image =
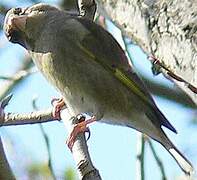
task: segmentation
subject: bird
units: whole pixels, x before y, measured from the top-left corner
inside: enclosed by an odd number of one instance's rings
[[[4,23],[4,32],[10,42],[19,44],[26,49],[32,58],[35,64],[48,81],[61,93],[62,98],[71,114],[75,116],[84,113],[92,117],[80,123],[70,137],[69,141],[71,149],[78,132],[87,130],[87,125],[95,121],[100,122],[129,127],[141,132],[160,143],[172,156],[184,172],[189,175],[194,171],[193,167],[189,160],[180,152],[167,136],[162,127],[167,128],[177,134],[176,130],[159,109],[153,99],[148,90],[135,71],[121,47],[109,32],[94,22],[85,18],[71,14],[58,8],[42,3],[25,8],[13,8],[7,12]]]

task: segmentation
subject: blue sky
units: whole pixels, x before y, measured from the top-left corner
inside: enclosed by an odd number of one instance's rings
[[[88,143],[89,150],[94,164],[99,171],[104,180],[124,180],[135,179],[136,151],[137,134],[135,130],[127,128],[98,123],[90,125],[91,137]],[[0,132],[3,137],[4,143],[9,161],[16,175],[21,178],[27,163],[38,162],[47,162],[46,149],[40,129],[38,125],[26,125],[24,126],[7,127],[1,128]],[[195,137],[197,137],[196,127],[193,127],[189,122],[192,117],[192,111],[177,104],[154,96],[154,98],[157,104],[162,111],[179,132],[178,135],[166,131],[172,140],[177,146],[193,163],[197,168],[197,151]],[[53,87],[49,85],[40,73],[34,73],[29,77],[18,87],[14,91],[14,96],[6,110],[12,112],[27,112],[32,111],[32,101],[33,97],[38,96],[37,104],[41,109],[50,107],[51,98],[60,96]],[[62,122],[52,122],[43,124],[45,130],[49,136],[52,153],[53,166],[57,176],[60,176],[66,167],[75,167],[74,161],[70,152],[65,144],[67,133]],[[0,49],[0,58],[2,63],[0,67],[0,75],[10,75],[18,66],[20,61],[24,55],[25,50],[20,46],[15,44],[7,43],[5,47]],[[146,57],[140,49],[132,44],[129,48],[136,67],[147,76],[163,83],[165,83],[169,86],[174,86],[170,82],[164,79],[161,75],[154,77],[150,70],[150,64],[146,59]],[[181,170],[165,149],[158,144],[154,142],[157,151],[163,162],[168,178],[173,179],[182,174]],[[151,153],[149,148],[146,148],[145,164],[146,170],[146,180],[160,178],[160,173]],[[122,44],[120,34],[109,22],[107,24],[110,30]],[[26,1],[6,1],[4,3],[11,3],[15,6],[19,6]],[[0,80],[0,87],[4,83]],[[1,33],[1,38],[4,38]]]

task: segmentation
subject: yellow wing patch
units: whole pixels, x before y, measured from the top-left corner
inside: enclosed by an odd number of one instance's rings
[[[124,84],[133,92],[137,95],[141,97],[144,101],[148,102],[147,98],[146,97],[140,90],[136,85],[136,83],[129,78],[122,72],[118,69],[116,67],[115,72],[114,74],[117,79],[118,79]]]
[[[109,66],[111,65],[106,64],[104,60],[103,61],[99,60],[95,57],[93,53],[90,52],[90,51],[80,44],[79,45],[79,46],[85,53],[91,57],[90,59],[94,61],[95,61],[100,64],[107,70],[113,73],[117,79],[123,83],[125,85],[134,93],[141,98],[147,103],[149,103],[148,99],[147,98],[144,94],[140,89],[136,83],[131,79],[126,76],[120,69]]]

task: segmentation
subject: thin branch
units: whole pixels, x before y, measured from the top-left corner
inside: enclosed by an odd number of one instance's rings
[[[77,170],[79,175],[79,179],[82,180],[101,180],[101,177],[98,170],[93,166],[88,149],[84,133],[80,133],[77,137],[72,149],[72,154],[76,163],[77,167]],[[68,117],[70,117],[71,116],[66,108],[65,110],[62,110],[60,115],[65,125],[65,126],[68,130],[68,132],[71,132],[74,126],[78,123],[78,119],[75,117],[71,117],[68,121]]]
[[[172,101],[174,101],[183,105],[190,108],[196,109],[196,105],[187,94],[182,91],[183,90],[178,91],[172,88],[170,88],[162,84],[152,81],[146,77],[142,74],[140,74],[143,80],[148,88],[151,92],[152,93],[158,96],[168,99]],[[132,58],[129,50],[128,45],[130,45],[130,43],[128,44],[125,40],[125,38],[123,38],[123,39],[125,46],[126,49],[124,50],[126,51],[132,65]]]
[[[185,106],[189,108],[196,109],[196,104],[192,101],[190,97],[180,89],[181,90],[177,90],[174,88],[167,87],[166,85],[159,83],[153,81],[149,79],[142,75],[141,74],[142,80],[143,80],[150,91],[152,93],[155,95],[162,97],[171,101],[173,101],[180,104]]]
[[[136,170],[136,180],[144,180],[145,178],[144,160],[145,150],[145,138],[143,134],[141,133],[139,133],[139,136],[137,142],[137,155]]]
[[[24,70],[20,70],[12,76],[6,76],[0,75],[0,79],[10,81],[18,81],[24,78],[29,75],[33,74],[34,73],[38,71],[33,68],[32,69]]]
[[[10,168],[8,163],[6,157],[2,143],[0,142],[0,175],[0,179],[11,179],[9,180],[15,179],[14,175],[12,173],[11,168]],[[14,81],[10,81],[3,86],[0,90],[0,102],[17,84],[23,79],[25,78],[21,77],[22,78]],[[0,125],[1,125],[6,122],[9,124],[10,122],[7,113],[5,116],[4,110],[5,109],[1,107],[0,118]],[[31,64],[31,60],[29,59],[27,59],[22,65],[19,69],[18,71],[24,70],[29,68]],[[12,121],[14,121],[14,118],[15,120],[17,116],[11,116]],[[1,138],[0,136],[0,140],[1,142]],[[14,73],[17,74],[17,73],[18,72]]]
[[[164,166],[161,160],[157,154],[152,143],[150,139],[147,139],[147,140],[149,144],[154,157],[161,172],[162,178],[162,180],[167,180],[166,174],[164,168]]]
[[[87,180],[93,180],[91,179],[98,180],[102,180],[98,171],[93,165],[89,154],[88,149],[85,138],[85,135],[81,133],[77,137],[72,150],[72,153],[77,165],[77,171],[78,169],[80,179]],[[30,124],[41,123],[45,122],[54,121],[53,117],[52,116],[52,109],[47,109],[49,110],[38,111],[32,112],[28,114],[19,114],[9,113],[5,114],[5,119],[1,120],[2,124],[0,125],[5,126],[17,125]],[[66,127],[69,131],[70,132],[75,124],[78,122],[78,119],[74,118],[69,119],[68,121],[68,116],[64,113],[68,113],[67,109],[61,111],[61,117]]]
[[[153,63],[154,67],[155,65],[161,67],[159,68],[163,68],[167,73],[167,75],[176,80],[180,82],[184,82],[190,90],[196,94],[197,94],[197,87],[196,87],[185,80],[181,77],[172,72],[169,68],[165,67],[167,66],[161,62],[156,58],[152,56],[149,57],[150,61]]]
[[[12,76],[16,78],[12,81],[7,81],[9,82],[5,83],[3,87],[1,87],[0,92],[0,100],[1,100],[20,82],[25,78],[23,77],[26,77],[30,74],[27,74],[27,76],[23,76],[21,72],[28,70],[32,64],[32,60],[29,58],[25,58],[25,60],[23,62],[21,66],[16,72],[16,73]]]
[[[52,116],[52,108],[40,111],[36,111],[29,113],[25,114],[17,113],[5,113],[5,118],[0,120],[1,124],[1,126],[8,126],[19,125],[30,124],[41,123],[46,122],[55,121]]]
[[[51,153],[51,149],[49,139],[47,133],[46,133],[42,124],[38,124],[40,128],[41,132],[43,136],[44,141],[46,146],[48,157],[48,165],[52,178],[55,180],[56,178],[52,165],[52,161],[51,157],[52,157]],[[36,104],[36,98],[34,98],[32,102],[33,108],[34,110],[38,110],[38,108]]]
[[[51,177],[52,175],[53,180],[56,180],[56,178],[52,165],[52,160],[51,156],[52,158],[50,144],[48,136],[46,133],[42,124],[39,124],[40,129],[43,136],[44,141],[46,145],[47,152],[48,158],[48,167],[50,171]]]

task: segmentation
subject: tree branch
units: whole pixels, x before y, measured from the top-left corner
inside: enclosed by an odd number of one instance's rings
[[[196,105],[191,99],[188,95],[181,90],[177,90],[173,88],[168,87],[160,83],[154,82],[142,75],[141,74],[142,79],[145,83],[148,88],[151,92],[152,93],[163,98],[165,98],[169,100],[173,101],[190,108],[195,109],[196,109]]]
[[[88,150],[85,138],[85,135],[81,133],[78,137],[77,137],[72,150],[72,153],[76,162],[79,175],[80,179],[90,180],[94,179],[95,180],[101,180],[100,174],[99,173],[97,169],[93,166]],[[54,120],[52,116],[52,109],[48,109],[50,110],[32,112],[29,114],[16,114],[6,113],[4,117],[3,115],[1,118],[1,125],[4,126],[15,125],[30,124],[37,123],[46,122]],[[61,111],[61,118],[66,126],[70,133],[76,123],[78,123],[78,119],[75,117],[68,120],[68,111],[69,110],[65,109]],[[1,104],[2,108],[4,108],[8,103],[11,98],[11,96],[5,97]]]
[[[143,134],[141,133],[138,134],[137,147],[137,154],[136,169],[136,179],[139,180],[144,180],[145,178],[144,160],[145,150],[145,139]]]
[[[56,180],[56,178],[52,165],[52,161],[51,156],[52,158],[51,152],[51,148],[48,135],[47,134],[45,131],[45,130],[42,124],[40,122],[39,126],[44,140],[46,146],[48,159],[48,164],[47,162],[48,166],[48,169],[49,167],[50,173],[51,175],[53,180]],[[38,108],[36,104],[36,100],[38,99],[34,98],[32,102],[33,108],[34,110],[38,110]]]
[[[158,83],[155,82],[147,78],[142,74],[141,75],[141,76],[143,80],[147,86],[148,88],[151,92],[152,93],[161,97],[168,99],[172,101],[174,101],[183,105],[190,108],[196,109],[196,104],[192,101],[190,97],[180,89],[181,90],[176,90],[172,88],[170,88],[162,84]],[[125,51],[127,54],[129,58],[131,65],[133,66],[132,58],[128,47],[128,45],[130,44],[126,43],[125,38],[122,38],[125,46]],[[157,64],[158,62],[161,66],[161,63],[157,61]],[[158,60],[156,59],[153,57],[154,60]],[[122,33],[122,37],[124,36]]]
[[[86,142],[85,135],[83,134],[79,134],[74,144],[72,151],[72,153],[77,165],[77,169],[79,174],[80,179],[87,180],[93,180],[91,179],[98,180],[102,180],[98,171],[93,165],[89,154],[88,149]],[[53,117],[52,116],[52,109],[47,109],[49,110],[38,111],[32,112],[29,114],[6,113],[4,119],[1,119],[2,126],[20,125],[29,124],[41,123],[45,122],[54,121]],[[78,119],[74,117],[69,120],[68,119],[68,111],[69,110],[65,109],[61,111],[61,118],[69,132],[73,129],[73,127],[78,121]]]
[[[53,119],[52,114],[52,110],[51,108],[46,110],[40,111],[36,111],[29,113],[25,114],[13,113],[5,113],[5,118],[0,120],[1,124],[1,126],[7,126],[20,125],[31,124],[47,122],[53,121],[56,119]]]
[[[24,76],[24,72],[29,70],[28,69],[31,67],[32,63],[32,60],[29,58],[25,58],[21,66],[12,77],[13,80],[10,80],[5,83],[4,86],[1,87],[0,92],[0,101],[20,82],[28,75],[31,73],[27,73],[26,76]],[[21,73],[22,71],[23,73]]]
[[[165,72],[170,78],[170,79],[172,78],[176,80],[177,81],[185,83],[185,84],[193,93],[197,94],[197,87],[194,86],[190,83],[185,80],[181,77],[177,75],[168,68],[161,62],[156,58],[152,56],[149,57],[149,58],[153,65],[153,67],[155,66],[159,66],[160,70],[162,68]]]
[[[174,83],[189,95],[197,105],[197,96],[196,92],[197,82],[197,73],[196,69],[197,65],[196,46],[196,1],[194,0],[189,1],[185,0],[181,1],[176,0],[172,1],[165,1],[159,0],[155,1],[139,0],[141,1],[109,0],[100,0],[98,6],[99,11],[108,18],[113,20],[114,23],[122,30],[124,34],[131,38],[133,42],[140,46],[147,55],[151,54],[159,58],[166,67],[176,76],[180,77],[186,82],[180,82],[175,79],[168,76]],[[166,75],[164,71],[161,72]]]
[[[162,180],[167,180],[167,179],[164,168],[163,164],[161,160],[158,156],[156,152],[150,139],[148,137],[147,140],[149,144],[154,157],[161,172],[162,178]]]

